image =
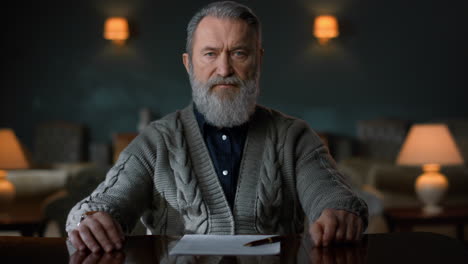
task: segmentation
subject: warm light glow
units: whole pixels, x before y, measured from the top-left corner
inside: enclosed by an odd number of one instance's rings
[[[119,44],[123,44],[125,41],[129,36],[129,28],[127,19],[126,19],[122,17],[112,17],[107,19],[105,23],[104,34],[104,38],[110,40],[111,40],[115,43]]]
[[[14,133],[12,129],[0,129],[0,169],[6,170],[11,169],[25,169],[29,168],[29,162],[23,148]]]
[[[453,165],[461,165],[463,160],[452,136],[447,126],[443,124],[421,124],[412,126],[397,158],[397,164],[404,165],[422,165],[426,164]]]
[[[435,214],[439,213],[443,210],[438,204],[446,192],[449,186],[448,181],[444,175],[439,172],[441,165],[459,165],[463,163],[463,160],[448,127],[444,124],[420,124],[412,126],[408,134],[397,159],[397,164],[404,165],[422,165],[424,173],[417,178],[415,185],[416,192],[421,201],[424,203],[423,211],[429,214]]]
[[[335,38],[339,36],[338,23],[336,17],[329,15],[322,15],[315,18],[314,27],[314,36],[318,39],[320,44],[326,44],[331,38]]]

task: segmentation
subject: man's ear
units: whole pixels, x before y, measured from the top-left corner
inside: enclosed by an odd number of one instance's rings
[[[188,53],[183,53],[182,55],[183,63],[186,69],[187,73],[191,72],[190,71],[189,62],[190,58]]]

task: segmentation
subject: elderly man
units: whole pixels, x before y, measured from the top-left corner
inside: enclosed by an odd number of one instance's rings
[[[187,28],[187,53],[183,54],[183,62],[190,78],[194,102],[183,109],[154,122],[125,149],[103,183],[88,197],[77,204],[70,212],[66,228],[73,245],[80,250],[88,248],[92,251],[121,249],[125,233],[131,232],[139,217],[151,234],[183,235],[187,233],[210,234],[287,234],[303,232],[305,215],[311,223],[307,228],[317,246],[326,246],[333,242],[357,241],[367,224],[367,206],[352,191],[336,168],[333,160],[319,138],[305,122],[256,104],[259,88],[259,77],[263,54],[260,23],[249,8],[234,2],[215,2],[201,9],[190,21]]]

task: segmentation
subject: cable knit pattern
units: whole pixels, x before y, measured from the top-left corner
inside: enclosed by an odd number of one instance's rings
[[[282,233],[280,222],[281,219],[278,217],[281,213],[283,203],[281,166],[280,166],[278,158],[278,152],[276,148],[276,138],[273,140],[269,137],[265,143],[264,155],[262,168],[260,172],[260,182],[258,186],[258,198],[256,206],[257,208],[257,226],[260,233]]]
[[[211,234],[283,234],[303,232],[304,214],[314,221],[325,208],[342,209],[357,214],[367,225],[367,206],[349,188],[319,137],[312,131],[304,121],[290,117],[259,105],[250,121],[241,161],[234,205],[231,211],[226,199],[195,117],[192,104],[185,108],[152,123],[123,151],[117,163],[108,173],[104,182],[88,197],[84,199],[71,209],[67,222],[66,229],[70,231],[75,228],[82,214],[87,211],[105,211],[112,215],[122,226],[126,233],[130,233],[139,217],[152,234],[180,235],[186,233]]]
[[[177,201],[179,206],[179,210],[184,219],[185,227],[184,233],[206,233],[208,224],[207,221],[207,213],[205,205],[202,199],[202,195],[196,178],[193,173],[188,151],[181,129],[182,126],[179,120],[176,124],[176,132],[171,131],[166,127],[161,127],[160,131],[161,131],[165,142],[169,151],[169,163],[175,176],[175,180],[177,187]]]

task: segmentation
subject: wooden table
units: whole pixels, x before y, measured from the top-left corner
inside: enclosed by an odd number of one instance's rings
[[[430,215],[423,212],[420,207],[410,208],[390,208],[384,210],[384,215],[388,223],[390,232],[393,232],[398,230],[406,232],[411,231],[414,226],[419,225],[453,225],[456,229],[456,234],[457,238],[463,241],[464,239],[464,225],[468,224],[468,206],[461,206],[459,207],[446,207],[441,213]]]
[[[98,254],[76,251],[62,238],[14,237],[0,237],[0,254],[2,263],[140,263],[273,263],[312,263],[316,264],[325,263],[377,263],[381,264],[392,263],[422,263],[426,264],[439,263],[464,264],[468,263],[468,251],[464,244],[458,240],[446,236],[430,233],[391,233],[366,235],[359,244],[331,246],[327,248],[315,248],[311,245],[309,236],[288,236],[281,243],[281,254],[276,256],[169,256],[168,252],[177,243],[178,237],[154,236],[139,236],[127,237],[122,251]]]
[[[46,219],[42,211],[42,204],[44,200],[44,197],[31,197],[27,198],[16,199],[8,208],[0,210],[0,231],[19,231],[22,236],[32,236],[36,234],[40,236],[43,236],[44,231],[46,223]]]

